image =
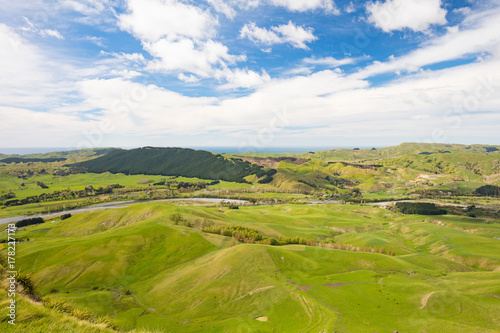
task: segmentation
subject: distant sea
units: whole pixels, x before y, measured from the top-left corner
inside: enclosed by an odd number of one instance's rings
[[[322,147],[318,146],[302,147],[221,147],[211,146],[213,147],[199,146],[195,146],[191,147],[183,147],[186,148],[190,148],[198,150],[204,150],[222,154],[222,153],[233,154],[247,152],[270,153],[303,153],[313,151],[320,151],[338,148],[357,148],[355,147]],[[60,147],[34,147],[12,148],[4,148],[0,147],[0,154],[17,154],[21,155],[30,154],[40,154],[59,151],[68,151],[73,150],[76,148]],[[372,147],[356,147],[361,149],[370,148]],[[136,147],[124,147],[124,149],[131,149]]]

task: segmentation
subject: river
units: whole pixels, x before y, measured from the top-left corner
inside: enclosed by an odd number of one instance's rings
[[[184,201],[199,202],[204,204],[209,203],[219,204],[222,202],[226,202],[232,204],[248,204],[249,202],[244,200],[213,198],[177,198],[173,199],[150,200],[144,201],[124,201],[99,204],[81,208],[54,213],[38,214],[26,216],[20,216],[4,218],[0,218],[0,225],[5,224],[18,222],[24,219],[39,217],[46,218],[56,217],[66,213],[76,214],[80,213],[89,212],[100,210],[114,209],[125,208],[132,204],[151,202],[164,202],[164,203]]]

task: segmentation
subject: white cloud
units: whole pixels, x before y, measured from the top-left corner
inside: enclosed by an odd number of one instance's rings
[[[228,70],[222,71],[218,74],[228,82],[220,87],[222,89],[227,89],[244,88],[249,89],[258,87],[262,85],[267,82],[271,81],[271,78],[267,72],[264,69],[261,74],[247,69],[238,69],[231,71]]]
[[[182,38],[207,39],[214,36],[216,32],[215,28],[218,24],[218,20],[208,12],[198,7],[174,0],[127,0],[128,13],[118,15],[118,24],[121,29],[131,33],[139,39],[143,41],[156,41],[162,38],[166,38],[170,40]]]
[[[147,70],[176,75],[179,80],[192,83],[200,79],[213,78],[227,81],[227,86],[235,87],[239,81],[244,89],[255,85],[247,82],[259,82],[255,77],[259,76],[262,83],[266,77],[249,70],[245,72],[246,79],[238,79],[244,77],[241,70],[229,68],[238,62],[246,60],[246,56],[230,54],[229,49],[222,43],[214,40],[218,20],[208,11],[192,5],[176,0],[128,0],[128,12],[119,16],[119,25],[122,29],[131,33],[141,40],[144,49],[155,58],[146,65]],[[220,10],[228,10],[229,7],[223,7],[224,3],[219,1],[212,1],[212,5],[216,6]]]
[[[98,1],[92,0],[78,0],[80,1],[72,0],[59,0],[59,4],[61,7],[70,9],[86,15],[98,15],[105,11],[107,7],[111,2],[107,0]]]
[[[83,101],[72,106],[77,110],[102,110],[90,120],[82,120],[71,115],[51,112],[47,114],[33,111],[0,107],[0,115],[6,122],[0,122],[0,138],[9,138],[10,142],[26,142],[27,133],[38,132],[41,123],[56,131],[41,130],[40,139],[50,145],[53,136],[66,139],[70,145],[76,145],[80,139],[76,134],[83,129],[91,129],[104,122],[113,124],[113,132],[107,135],[112,138],[119,138],[124,135],[135,140],[153,135],[163,137],[177,135],[202,135],[216,131],[219,137],[218,145],[231,140],[233,145],[245,144],[248,133],[259,133],[259,129],[267,129],[276,112],[282,112],[288,121],[287,126],[306,128],[299,133],[284,130],[273,132],[277,139],[297,140],[297,136],[304,140],[309,137],[356,137],[360,138],[401,136],[401,130],[408,136],[432,139],[432,131],[437,128],[442,129],[449,135],[490,135],[497,138],[497,127],[489,124],[498,124],[498,115],[484,112],[500,109],[500,85],[491,74],[500,72],[500,59],[492,58],[483,62],[432,72],[414,74],[380,87],[370,87],[368,81],[332,71],[323,71],[305,76],[279,79],[269,79],[262,83],[248,71],[232,72],[223,75],[234,75],[234,80],[243,80],[235,86],[256,83],[256,91],[244,97],[210,98],[200,98],[188,97],[151,84],[147,85],[131,82],[122,78],[84,80],[75,85]],[[130,96],[141,97],[130,100]]]
[[[339,15],[340,13],[335,4],[333,0],[268,0],[271,5],[277,6],[281,6],[286,8],[291,11],[302,12],[319,9],[322,9],[331,14]]]
[[[244,10],[248,10],[257,7],[261,4],[261,0],[206,0],[214,9],[215,11],[223,14],[227,17],[231,19],[235,17],[237,13],[235,7]]]
[[[386,62],[376,62],[360,71],[356,76],[364,78],[384,73],[401,71],[414,72],[424,66],[462,58],[468,55],[472,55],[483,52],[490,53],[496,51],[500,44],[500,35],[496,32],[500,31],[500,9],[496,9],[484,13],[471,15],[463,23],[463,28],[459,29],[456,27],[448,29],[445,35],[431,39],[423,43],[421,47],[401,57],[391,58]]]
[[[235,8],[246,10],[265,4],[278,7],[283,7],[292,12],[303,12],[317,10],[323,10],[327,13],[337,15],[341,14],[340,13],[333,0],[206,0],[214,9],[216,11],[223,14],[227,17],[233,19],[237,13]]]
[[[100,51],[102,52],[100,52],[101,55],[110,56],[119,60],[123,61],[127,61],[135,63],[146,63],[146,59],[144,57],[141,53],[126,53],[120,52],[122,53]]]
[[[67,83],[69,79],[72,68],[67,65],[57,63],[58,58],[48,54],[38,47],[33,45],[23,38],[13,29],[3,24],[0,24],[0,65],[0,103],[4,105],[14,105],[18,107],[51,107],[55,101],[66,96],[71,88]]]
[[[47,48],[30,43],[12,28],[0,23],[0,140],[3,145],[33,145],[32,133],[37,133],[37,144],[59,146],[61,141],[76,145],[83,130],[91,130],[103,122],[112,123],[115,129],[104,137],[116,139],[115,145],[135,144],[140,140],[148,140],[153,134],[159,138],[156,143],[163,144],[165,139],[177,135],[199,140],[196,135],[212,135],[215,131],[220,139],[216,143],[237,145],[245,140],[247,135],[268,128],[276,112],[286,111],[289,127],[301,127],[300,131],[283,129],[272,134],[285,144],[300,143],[323,135],[325,144],[335,144],[331,137],[348,137],[355,138],[415,136],[432,139],[432,130],[443,129],[449,136],[488,137],[498,140],[498,124],[500,120],[500,83],[495,75],[500,72],[500,9],[479,13],[471,12],[460,25],[449,27],[442,37],[430,37],[415,50],[401,56],[391,57],[384,62],[374,63],[354,74],[343,73],[338,67],[360,61],[355,58],[340,59],[311,57],[299,62],[281,78],[271,78],[267,71],[236,67],[246,56],[232,54],[227,46],[217,40],[216,24],[210,32],[182,28],[179,32],[173,22],[160,26],[163,32],[153,31],[141,23],[135,26],[135,12],[126,12],[129,31],[139,38],[143,46],[155,59],[150,61],[141,53],[102,53],[99,60],[88,63],[79,62],[76,58],[66,59]],[[131,81],[142,74],[144,67],[170,74],[189,84],[207,78],[219,80],[220,89],[253,89],[247,94],[227,94],[220,98],[196,98],[182,95],[149,82],[143,84]],[[296,35],[296,25],[290,23],[281,27],[261,28],[249,25],[247,33],[259,43],[270,46],[277,41],[306,48],[308,42]],[[477,60],[469,64],[438,70],[421,70],[423,66],[477,55]],[[371,87],[368,78],[378,74],[397,71],[410,73],[381,86]],[[192,7],[193,2],[176,2],[165,0],[163,10]],[[206,9],[193,11],[213,23],[218,21]],[[331,70],[311,72],[317,66],[329,66]],[[34,24],[26,23],[26,28],[35,28]],[[240,8],[233,2],[228,2],[235,8]],[[107,140],[99,145],[111,145]]]
[[[458,8],[453,10],[453,13],[457,13],[462,15],[465,16],[469,15],[471,12],[471,8],[469,7],[461,7],[463,8]]]
[[[289,69],[283,73],[283,74],[287,76],[306,75],[308,75],[312,73],[312,69],[308,67],[304,66],[300,66]]]
[[[126,53],[106,52],[101,50],[100,54],[101,58],[93,63],[92,67],[88,67],[80,71],[80,74],[85,77],[93,77],[97,76],[102,77],[119,77],[129,79],[142,76],[143,67],[147,64],[147,61],[141,53]]]
[[[36,34],[42,37],[52,37],[56,38],[60,40],[63,40],[64,38],[58,30],[52,29],[40,29],[34,24],[26,17],[23,17],[23,18],[27,25],[22,27],[17,28],[24,32],[28,32]]]
[[[86,36],[81,39],[89,41],[96,45],[100,47],[104,47],[104,40],[106,40],[102,37],[90,36]]]
[[[314,34],[314,29],[301,27],[296,25],[289,20],[288,24],[271,27],[271,30],[259,27],[253,22],[245,25],[240,31],[240,38],[247,38],[255,43],[259,43],[269,45],[288,43],[289,44],[296,48],[304,49],[308,49],[307,43],[318,39]]]
[[[337,67],[341,66],[354,64],[363,59],[365,59],[368,57],[349,58],[337,59],[332,57],[328,57],[320,58],[313,57],[311,58],[307,58],[303,59],[304,64],[316,65],[320,65],[332,67]]]
[[[57,0],[57,6],[50,2],[44,3],[41,1],[37,1],[38,9],[42,9],[46,11],[69,11],[76,12],[82,16],[79,17],[73,17],[72,20],[89,25],[115,25],[116,17],[116,13],[115,9],[121,5],[122,1],[118,0]],[[40,6],[41,3],[43,7]]]
[[[214,72],[214,66],[229,64],[233,64],[238,60],[244,60],[243,58],[228,54],[228,48],[221,43],[210,40],[204,43],[198,44],[189,39],[183,39],[176,41],[169,41],[166,39],[162,39],[152,43],[146,43],[143,48],[156,58],[156,59],[149,63],[148,68],[155,71],[162,71],[167,73],[178,72],[188,72],[204,78],[212,77]]]
[[[288,43],[292,45],[297,48],[308,49],[305,43],[307,42],[311,42],[318,39],[313,33],[314,29],[309,27],[304,29],[303,27],[297,26],[290,21],[289,21],[287,25],[281,25],[277,27],[273,27],[272,29],[282,35],[282,38]]]
[[[60,40],[64,39],[64,38],[60,33],[59,31],[50,29],[42,29],[44,30],[40,30],[39,32],[42,37],[49,36],[54,37]]]
[[[0,105],[0,117],[2,120],[0,123],[0,138],[3,146],[33,147],[37,146],[54,147],[60,147],[65,144],[75,142],[76,137],[75,133],[87,127],[77,116],[68,114],[45,112],[37,112],[29,109],[18,107],[10,107]]]
[[[356,9],[352,1],[345,7],[345,12],[349,14],[355,12],[356,10]]]
[[[374,24],[385,32],[397,30],[403,30],[407,28],[417,32],[426,32],[431,25],[443,25],[447,23],[446,18],[447,11],[441,7],[443,1],[439,0],[387,0],[384,2],[376,2],[368,4],[366,9],[369,14],[368,20]]]
[[[184,73],[180,73],[178,76],[178,79],[187,83],[195,83],[200,81],[200,79],[193,75],[185,75]]]
[[[124,78],[125,79],[132,79],[137,77],[142,76],[142,73],[132,70],[125,69],[121,70],[119,70],[113,69],[109,72],[111,76]]]
[[[243,26],[240,31],[240,38],[247,38],[255,43],[270,44],[268,45],[283,43],[282,39],[273,31],[271,31],[265,28],[261,28],[257,26],[254,22],[250,22],[250,23]]]
[[[268,122],[278,110],[286,110],[291,126],[311,127],[303,131],[306,135],[345,136],[349,137],[386,136],[399,132],[404,128],[408,135],[423,135],[437,126],[442,126],[451,133],[458,131],[455,127],[459,117],[468,112],[467,124],[475,123],[486,117],[482,112],[500,108],[500,84],[492,79],[490,73],[500,70],[500,60],[490,60],[484,63],[479,63],[433,72],[420,73],[391,83],[386,86],[371,88],[367,82],[333,71],[324,71],[304,76],[280,79],[270,79],[265,83],[258,82],[257,91],[247,96],[222,99],[210,98],[193,98],[180,95],[158,87],[142,85],[121,80],[89,80],[82,83],[81,89],[89,108],[104,109],[101,118],[110,117],[117,126],[117,133],[172,135],[183,133],[190,133],[198,135],[216,130],[223,136],[243,133],[268,126]],[[113,101],[120,99],[123,93],[134,90],[145,90],[147,96],[126,114],[120,116],[113,108]],[[427,114],[420,124],[415,125],[415,115]],[[478,104],[467,104],[468,98],[475,98],[479,95]],[[240,75],[247,82],[252,82],[243,70]],[[458,105],[465,109],[451,112]],[[393,126],[400,126],[395,133]],[[359,121],[361,114],[364,121]],[[324,129],[313,128],[324,126]],[[488,133],[494,133],[492,128]]]
[[[233,19],[236,15],[236,11],[231,4],[224,0],[207,0],[207,1],[214,9],[216,11],[223,14],[227,17],[231,19]]]

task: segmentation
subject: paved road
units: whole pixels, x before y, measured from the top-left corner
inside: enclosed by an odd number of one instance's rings
[[[130,204],[150,202],[183,202],[187,201],[205,203],[212,203],[219,204],[224,201],[233,204],[246,204],[250,202],[243,200],[230,199],[212,198],[176,198],[174,199],[153,200],[143,201],[128,201],[114,202],[95,205],[90,206],[71,210],[54,213],[32,215],[28,216],[20,216],[5,218],[0,218],[0,225],[4,224],[13,223],[17,222],[24,219],[38,217],[48,218],[60,216],[61,215],[67,213],[75,214],[100,210],[115,209],[128,207]]]

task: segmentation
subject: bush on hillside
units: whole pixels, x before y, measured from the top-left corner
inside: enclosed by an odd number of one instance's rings
[[[435,204],[429,203],[424,203],[402,202],[396,203],[396,207],[401,213],[406,214],[432,215],[443,215],[448,214],[446,210],[436,207]]]
[[[499,187],[492,185],[485,185],[476,189],[474,192],[476,195],[485,196],[499,196],[500,192]]]
[[[33,225],[44,223],[44,222],[43,218],[39,217],[36,218],[26,219],[16,222],[15,225],[17,228]]]
[[[258,181],[258,183],[263,184],[267,184],[273,181],[273,177],[271,176],[266,176],[266,177]]]

